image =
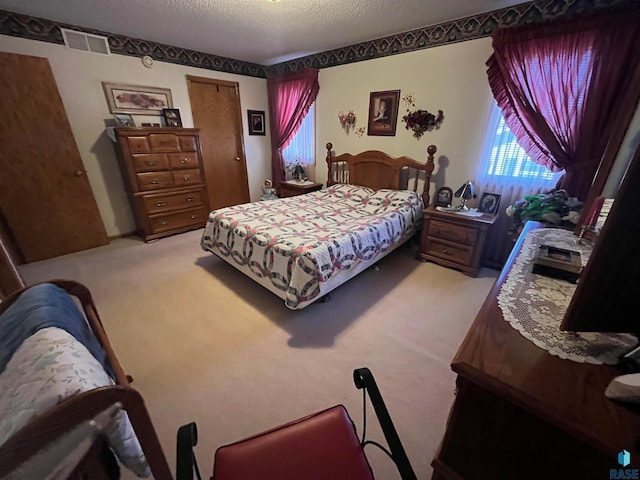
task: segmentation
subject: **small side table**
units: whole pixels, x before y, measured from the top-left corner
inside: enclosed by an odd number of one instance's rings
[[[497,216],[486,214],[479,216],[471,216],[453,212],[439,211],[434,206],[423,210],[423,226],[421,236],[420,250],[417,259],[423,261],[432,261],[440,265],[460,270],[465,274],[473,277],[477,277],[480,267],[480,263],[487,233],[496,220]]]
[[[301,183],[294,181],[285,181],[279,183],[277,190],[278,192],[278,196],[282,198],[295,196],[308,193],[315,191],[321,190],[323,184],[314,182],[307,182]]]

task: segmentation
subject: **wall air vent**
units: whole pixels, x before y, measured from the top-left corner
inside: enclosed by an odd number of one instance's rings
[[[106,55],[110,55],[110,51],[107,39],[106,37],[61,28],[61,30],[65,43],[68,48]]]

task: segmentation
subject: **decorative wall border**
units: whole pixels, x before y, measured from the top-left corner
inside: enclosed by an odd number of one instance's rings
[[[265,78],[270,73],[279,73],[311,67],[320,69],[363,61],[490,36],[495,29],[538,23],[560,17],[574,17],[625,6],[638,6],[638,0],[539,0],[453,21],[447,22],[291,60],[271,66],[265,66],[215,55],[86,28],[0,10],[0,34],[59,44],[64,44],[60,28],[66,28],[107,37],[111,53],[139,57],[149,55],[159,61],[254,77]]]

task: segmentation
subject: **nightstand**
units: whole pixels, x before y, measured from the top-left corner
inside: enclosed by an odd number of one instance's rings
[[[300,183],[296,181],[285,181],[279,183],[277,190],[278,192],[278,196],[282,198],[295,196],[312,192],[317,191],[322,189],[322,183],[308,182]]]
[[[457,269],[470,276],[476,277],[480,268],[480,263],[487,233],[498,217],[486,213],[479,216],[471,216],[460,213],[440,211],[432,207],[423,210],[423,226],[421,236],[420,250],[417,258],[422,261],[431,261],[443,266]]]

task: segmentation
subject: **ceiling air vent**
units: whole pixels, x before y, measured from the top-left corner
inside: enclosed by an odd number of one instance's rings
[[[71,30],[65,29],[61,29],[65,43],[68,48],[91,52],[106,55],[110,55],[110,51],[107,39],[106,37]]]

